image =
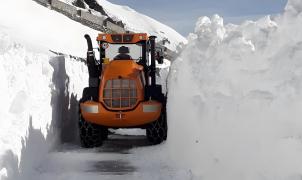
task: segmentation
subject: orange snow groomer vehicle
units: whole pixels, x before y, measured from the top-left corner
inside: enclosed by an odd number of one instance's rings
[[[156,72],[156,59],[159,63],[163,63],[163,57],[156,51],[155,42],[155,36],[148,37],[147,34],[141,33],[135,34],[99,34],[97,38],[99,54],[99,60],[96,59],[91,40],[89,36],[85,35],[88,44],[87,61],[89,76],[89,87],[84,88],[82,97],[80,101],[80,115],[79,126],[81,143],[83,147],[94,147],[102,145],[103,140],[106,140],[108,136],[108,128],[142,128],[146,129],[146,134],[149,141],[154,144],[160,143],[164,140],[166,140],[167,134],[166,103],[166,95],[162,93],[162,86],[156,84],[155,70]]]

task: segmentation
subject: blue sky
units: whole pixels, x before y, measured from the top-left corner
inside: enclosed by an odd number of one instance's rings
[[[211,16],[214,14],[218,14],[224,17],[226,23],[230,22],[234,23],[238,23],[244,19],[255,19],[261,16],[269,14],[277,14],[282,12],[286,4],[287,0],[107,0],[111,2],[122,5],[126,5],[130,7],[159,21],[170,26],[176,30],[183,35],[186,36],[188,33],[193,31],[195,23],[198,17],[206,15],[207,16]]]

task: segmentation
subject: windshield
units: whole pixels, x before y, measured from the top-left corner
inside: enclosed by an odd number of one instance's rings
[[[140,44],[113,44],[105,43],[104,42],[103,47],[105,50],[105,57],[110,59],[110,61],[117,58],[116,57],[120,54],[123,53],[128,55],[134,60],[139,60],[142,56],[142,45]],[[122,48],[123,49],[127,49],[128,47],[128,50],[123,50],[121,52],[121,46]],[[121,53],[119,53],[120,51]]]

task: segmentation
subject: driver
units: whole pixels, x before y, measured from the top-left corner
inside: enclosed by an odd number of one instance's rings
[[[129,48],[125,46],[121,46],[120,48],[119,46],[118,52],[119,54],[113,58],[115,59],[113,60],[130,60],[133,58],[128,54],[129,52]]]

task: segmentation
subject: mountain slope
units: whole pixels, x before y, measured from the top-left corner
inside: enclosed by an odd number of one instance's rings
[[[20,1],[16,0],[10,0],[1,2],[0,11],[0,24],[3,28],[2,29],[8,33],[10,37],[26,46],[36,50],[38,52],[42,52],[47,53],[49,49],[81,57],[85,57],[87,48],[85,39],[84,38],[84,34],[90,34],[92,38],[96,38],[98,32],[79,23],[73,21],[61,14],[44,7],[31,0],[24,0]],[[14,11],[11,11],[10,7],[14,7]]]
[[[113,19],[120,20],[125,24],[125,28],[130,31],[139,32],[147,32],[151,35],[153,35],[157,36],[159,40],[161,40],[167,38],[170,42],[170,44],[167,44],[167,47],[172,50],[176,50],[177,45],[180,43],[187,43],[187,42],[186,38],[185,38],[173,29],[159,22],[154,19],[140,13],[139,13],[132,9],[127,6],[122,6],[111,3],[105,0],[97,0],[98,3],[102,6],[109,16],[113,18]]]

